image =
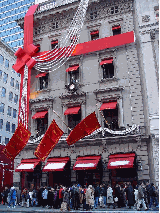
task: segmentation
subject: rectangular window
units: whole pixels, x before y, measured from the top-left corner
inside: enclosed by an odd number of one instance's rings
[[[16,132],[15,131],[15,124],[12,123],[12,133]]]
[[[9,68],[9,60],[7,58],[5,61],[5,67],[8,68]]]
[[[40,84],[40,90],[42,90],[48,88],[48,75],[49,77],[48,72],[46,75],[39,78]]]
[[[15,95],[14,99],[14,103],[16,103],[17,105],[18,99],[18,95]]]
[[[12,101],[13,99],[13,93],[11,92],[9,92],[9,101]]]
[[[69,114],[68,117],[68,125],[72,130],[79,122],[80,124],[81,118],[81,111],[80,109],[78,114]]]
[[[69,76],[69,84],[74,84],[78,82],[79,82],[79,64],[77,64],[69,66],[69,68],[65,71],[68,72]]]
[[[51,43],[51,49],[54,49],[58,44],[58,39],[54,40],[52,40]]]
[[[2,78],[2,70],[0,70],[0,78]]]
[[[8,144],[9,140],[9,138],[5,138],[5,144]]]
[[[0,103],[0,112],[4,113],[4,109],[5,105],[4,103]]]
[[[2,89],[1,97],[5,97],[6,95],[6,90],[3,86]]]
[[[6,124],[6,131],[9,131],[10,133],[10,122],[7,121]]]
[[[121,34],[121,26],[120,25],[116,25],[112,27],[113,36],[116,35]]]
[[[8,77],[8,73],[7,75],[4,71],[3,78],[3,82],[6,83],[7,83]]]
[[[11,77],[10,85],[13,87],[14,87],[14,78]]]
[[[117,108],[115,109],[109,109],[103,110],[103,114],[107,122],[108,123],[104,122],[104,127],[111,128],[109,129],[115,130],[119,129],[118,124],[118,110]]]
[[[17,110],[15,109],[13,109],[13,118],[16,118],[17,114]]]
[[[96,18],[97,18],[97,11],[91,11],[90,14],[90,19],[93,20]]]
[[[8,108],[8,110],[7,115],[11,116],[11,113],[12,109],[9,105]]]
[[[47,113],[44,118],[38,118],[36,119],[37,123],[37,131],[36,129],[37,133],[37,136],[41,135],[45,133],[48,127],[48,113]]]
[[[95,40],[99,38],[99,31],[97,30],[95,31],[90,32],[91,38],[91,40]]]
[[[0,56],[0,63],[3,64],[4,60],[4,58],[1,54]]]
[[[101,61],[100,65],[102,66],[103,72],[103,79],[112,78],[114,77],[114,71],[113,58],[107,58],[109,59],[105,59]]]
[[[20,90],[19,89],[19,83],[20,82],[16,81],[16,87],[15,85],[16,89]]]
[[[58,22],[54,22],[52,25],[53,30],[54,29],[57,29],[58,27]]]
[[[3,127],[3,119],[0,119],[0,129],[4,128]]]
[[[37,44],[36,47],[38,47],[38,51],[36,52],[40,52],[40,44]]]

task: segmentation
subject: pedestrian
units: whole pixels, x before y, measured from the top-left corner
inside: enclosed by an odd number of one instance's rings
[[[121,197],[122,199],[121,193],[121,189],[119,184],[116,184],[115,189],[115,197],[118,198],[117,205],[118,203],[118,208],[121,208],[122,206],[122,201]]]
[[[39,206],[42,206],[43,202],[43,199],[42,194],[45,188],[46,187],[41,186],[39,190],[38,197],[39,202]]]
[[[147,200],[146,204],[149,209],[150,199],[150,188],[151,186],[148,181],[146,184],[146,192]]]
[[[22,200],[22,206],[23,208],[26,201],[26,197],[27,189],[23,189],[21,194]]]
[[[138,198],[138,186],[136,186],[134,190],[135,202],[135,206],[137,210]]]
[[[137,207],[137,211],[140,211],[140,205],[142,204],[143,207],[146,212],[147,208],[144,200],[144,187],[145,187],[143,182],[142,181],[138,188],[138,194],[137,199],[138,197]]]
[[[36,207],[38,204],[38,191],[34,188],[32,192],[32,200],[31,205],[33,208],[34,204]]]
[[[91,206],[91,202],[92,192],[92,185],[89,185],[87,190],[86,191],[86,209],[87,211],[90,210]]]
[[[129,209],[131,209],[131,206],[134,206],[134,193],[133,188],[130,182],[129,183],[128,181],[127,186],[125,190],[127,196],[128,204]]]
[[[113,189],[112,189],[110,184],[108,184],[107,193],[107,200],[108,208],[111,204],[115,210],[115,206],[113,198]]]
[[[17,201],[17,205],[20,206],[21,198],[21,191],[19,187],[16,187],[16,191]]]
[[[9,193],[10,195],[10,201],[7,207],[10,208],[11,206],[12,203],[13,205],[12,209],[13,208],[15,208],[16,202],[16,191],[14,186],[12,186]]]
[[[72,195],[73,203],[73,208],[74,210],[78,210],[79,204],[79,188],[77,186],[77,184],[73,186],[73,197]]]
[[[98,206],[98,203],[100,195],[100,188],[98,182],[97,185],[96,184],[94,195],[95,199],[95,203],[94,206],[96,210]]]
[[[51,209],[53,207],[54,201],[53,203],[54,198],[53,189],[54,188],[48,187],[48,205],[49,207],[47,208]]]
[[[6,202],[7,204],[7,199],[9,191],[8,187],[5,187],[5,190],[3,192],[3,204],[4,206]]]
[[[103,184],[103,191],[102,195],[103,199],[103,208],[107,207],[106,206],[107,192],[107,185],[105,184]]]
[[[48,202],[48,191],[46,186],[42,194],[43,201],[42,204],[43,208],[48,205],[47,200]]]
[[[64,190],[63,192],[63,187],[64,186],[60,185],[59,194],[59,204],[61,207],[61,203],[63,202],[63,196]]]
[[[26,190],[26,207],[29,208],[30,204],[30,198],[31,200],[29,190]]]
[[[150,200],[149,209],[152,210],[151,208],[153,203],[154,201],[157,208],[158,207],[157,196],[154,184],[155,183],[151,183],[150,192]]]
[[[54,189],[54,208],[57,209],[59,204],[59,196],[57,184]]]
[[[70,188],[65,188],[63,198],[63,202],[66,204],[64,205],[65,207],[66,208],[61,210],[70,210],[70,205],[69,207],[70,202],[69,189]]]

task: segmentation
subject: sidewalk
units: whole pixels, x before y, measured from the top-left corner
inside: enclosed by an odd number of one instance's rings
[[[16,208],[7,208],[7,205],[2,205],[1,203],[0,207],[0,211],[1,213],[6,212],[15,212],[19,213],[24,212],[28,213],[31,212],[35,213],[40,212],[52,213],[61,212],[61,210],[59,209],[51,209],[39,207],[33,207],[25,208],[27,207],[16,206]],[[118,213],[128,212],[133,213],[137,213],[137,211],[138,210],[133,209],[129,209],[125,207],[124,208],[120,208],[114,209],[110,208],[101,208],[95,209],[88,211],[83,211],[82,209],[78,210],[72,210],[67,212],[86,213],[86,212],[89,213],[93,212],[96,213],[111,213],[109,212],[115,213],[113,212]],[[159,212],[157,208],[153,208],[153,210],[149,210],[146,212],[153,213],[151,212],[157,213]],[[138,211],[139,212],[143,213],[147,211]],[[66,212],[68,211],[64,211]]]

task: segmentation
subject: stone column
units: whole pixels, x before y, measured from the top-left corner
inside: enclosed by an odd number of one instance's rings
[[[35,119],[32,119],[32,116],[36,113],[35,109],[30,109],[32,110],[31,123],[31,135],[34,136],[36,135],[35,128],[36,130],[36,125],[35,127],[36,123]]]
[[[123,109],[122,102],[122,98],[121,96],[118,100],[118,123],[119,127],[124,127],[123,120]]]

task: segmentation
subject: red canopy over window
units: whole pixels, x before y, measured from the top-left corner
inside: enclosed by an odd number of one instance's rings
[[[66,72],[76,71],[79,67],[79,65],[75,66],[73,66],[66,69]]]
[[[43,112],[38,112],[33,115],[32,118],[33,119],[42,118],[46,117],[44,116],[49,112],[47,111],[41,111]]]
[[[113,63],[113,59],[107,59],[100,62],[100,64],[101,66],[105,64],[109,64]]]
[[[111,155],[109,156],[108,169],[112,169],[127,168],[133,168],[134,165],[135,153],[126,153],[122,154],[117,154]]]
[[[43,172],[58,171],[63,171],[65,166],[66,166],[67,162],[71,159],[68,157],[62,157],[58,158],[50,158],[48,159],[46,164],[44,168],[43,167]]]
[[[41,77],[46,76],[47,72],[43,72],[45,73],[41,73],[37,75],[36,74],[36,78],[40,78]]]
[[[114,26],[113,25],[112,30],[116,30],[121,28],[121,26]]]
[[[98,29],[97,31],[94,31],[90,32],[90,35],[95,35],[99,34],[99,33]]]
[[[40,163],[40,160],[38,159],[24,159],[22,160],[21,161],[21,162],[15,170],[15,172],[20,172],[24,171],[29,172],[33,172],[35,167]]]
[[[111,102],[103,103],[100,108],[100,110],[111,109],[116,109],[117,103],[117,101],[113,102]]]
[[[73,170],[92,170],[97,168],[98,163],[101,158],[101,156],[88,156],[84,157],[78,157],[75,164],[74,165]]]
[[[76,107],[68,108],[64,113],[64,115],[73,114],[78,114],[81,107],[79,106],[80,107]]]

